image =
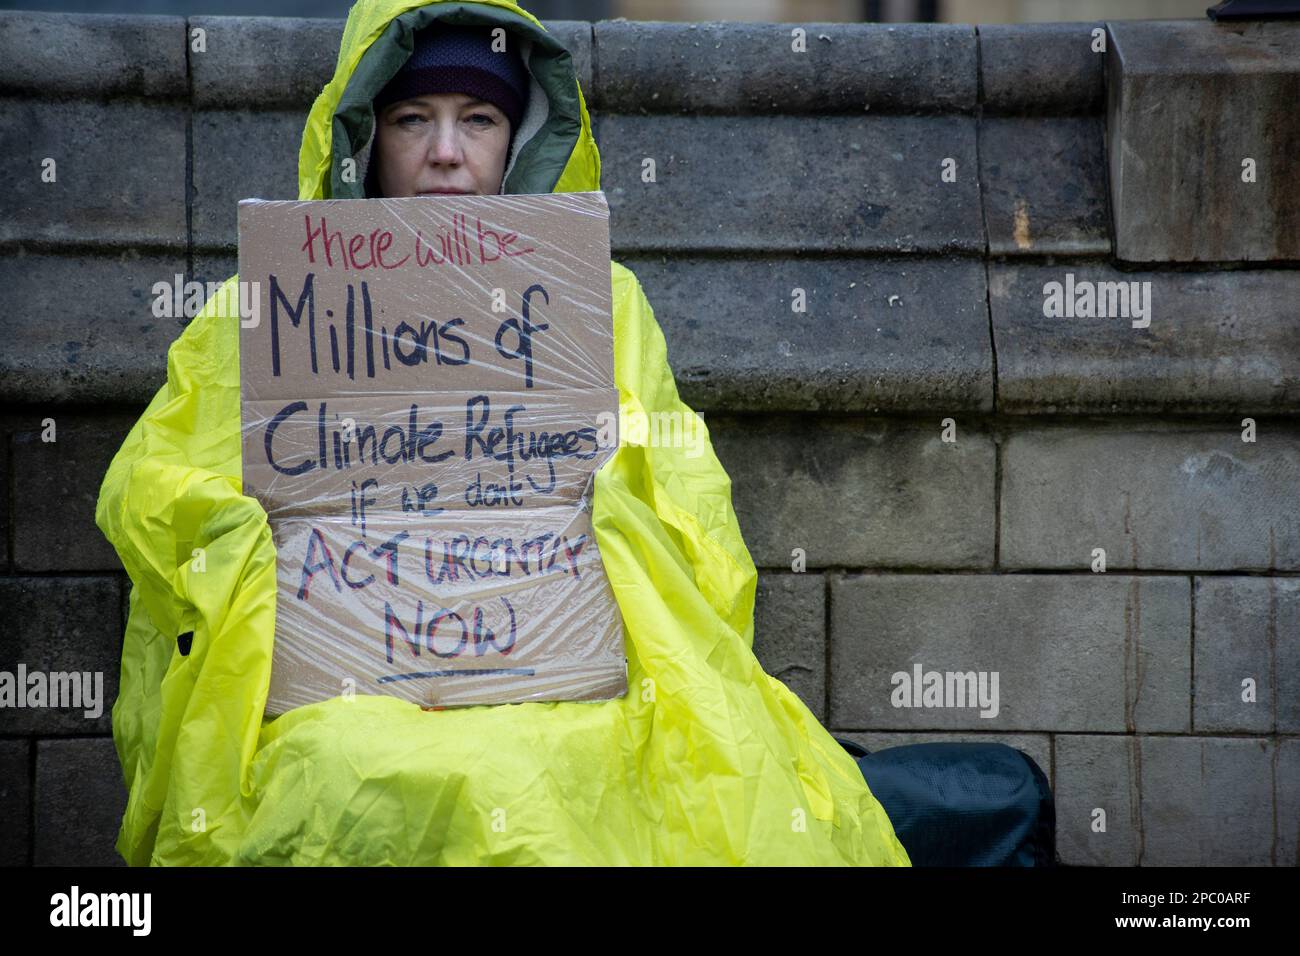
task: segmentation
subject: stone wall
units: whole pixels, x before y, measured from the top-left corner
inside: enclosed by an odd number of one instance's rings
[[[878,748],[918,740],[1001,740],[1026,750],[1047,772],[1057,793],[1060,861],[1075,865],[1300,863],[1300,189],[1300,24],[1176,21],[1020,26],[806,24],[806,52],[791,50],[793,24],[656,24],[548,23],[575,51],[602,155],[616,257],[637,273],[664,329],[682,397],[705,415],[760,575],[755,652],[836,733]],[[332,72],[341,20],[66,16],[0,11],[0,141],[12,165],[0,184],[2,457],[0,669],[103,671],[107,704],[98,720],[53,710],[0,710],[0,863],[109,863],[125,797],[109,724],[129,581],[92,519],[100,481],[121,440],[165,376],[165,351],[183,325],[151,316],[150,287],[175,275],[221,281],[236,270],[235,202],[242,197],[296,198],[297,151],[307,108]],[[893,707],[892,674],[924,670],[998,672],[999,710]],[[1045,316],[1048,282],[1150,282],[1147,317]],[[44,158],[57,159],[57,183],[41,182]],[[206,52],[186,50],[192,30],[204,30]],[[641,181],[644,158],[655,159],[656,182]],[[40,440],[46,419],[57,423],[58,442]]]

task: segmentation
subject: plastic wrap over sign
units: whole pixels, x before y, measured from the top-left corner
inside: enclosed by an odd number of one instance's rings
[[[427,196],[398,199],[295,201],[243,200],[239,210],[240,351],[244,493],[256,497],[267,511],[277,552],[276,626],[268,714],[350,693],[394,695],[428,707],[547,700],[605,700],[627,692],[622,621],[591,526],[590,499],[596,472],[617,448],[618,394],[615,384],[607,203],[602,192],[539,195]]]

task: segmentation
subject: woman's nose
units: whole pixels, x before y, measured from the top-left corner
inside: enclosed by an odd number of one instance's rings
[[[461,148],[458,132],[453,124],[439,124],[433,134],[433,141],[430,146],[429,155],[430,161],[439,164],[453,165],[459,163],[461,156]]]

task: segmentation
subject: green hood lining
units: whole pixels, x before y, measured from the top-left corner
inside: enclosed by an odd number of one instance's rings
[[[534,40],[527,66],[550,100],[549,115],[541,127],[526,143],[516,145],[517,156],[501,190],[510,194],[552,193],[580,139],[582,124],[575,68],[569,51],[555,38],[528,19],[500,8],[474,3],[441,3],[418,7],[394,18],[360,58],[334,113],[329,199],[364,199],[364,176],[356,176],[353,182],[342,181],[343,160],[356,156],[369,142],[376,124],[371,102],[413,53],[414,32],[437,21],[460,25],[503,26],[515,34]]]

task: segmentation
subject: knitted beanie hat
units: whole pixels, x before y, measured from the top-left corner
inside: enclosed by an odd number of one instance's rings
[[[512,138],[522,119],[529,95],[529,77],[512,34],[507,34],[507,49],[499,52],[492,49],[492,28],[440,25],[436,24],[416,32],[413,52],[402,68],[373,100],[375,113],[400,100],[433,93],[464,93],[497,106],[510,121]]]

